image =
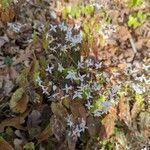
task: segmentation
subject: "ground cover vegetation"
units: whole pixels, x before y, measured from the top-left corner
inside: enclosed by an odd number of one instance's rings
[[[150,150],[150,0],[55,0],[1,0],[0,3],[0,150],[101,150]]]

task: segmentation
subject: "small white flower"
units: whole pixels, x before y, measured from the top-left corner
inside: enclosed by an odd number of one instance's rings
[[[56,32],[57,25],[54,25],[50,24],[50,31],[52,31]]]
[[[83,63],[79,61],[78,60],[78,65],[77,63],[78,69],[83,68]]]
[[[67,30],[67,32],[65,36],[65,38],[67,41],[71,41],[72,36],[72,32],[69,30]]]
[[[63,31],[67,31],[67,27],[64,23],[63,21],[62,23],[58,25],[62,32]]]
[[[88,65],[86,66],[89,67],[93,66],[94,63],[93,63],[92,59],[88,59],[84,62]]]
[[[101,86],[95,82],[94,82],[92,86],[92,89],[96,91],[99,91],[101,88]]]
[[[51,75],[53,68],[54,70],[54,68],[53,64],[51,67],[48,65],[45,71],[49,72]]]
[[[48,88],[49,87],[43,86],[42,87],[43,94],[49,95]]]
[[[147,67],[144,63],[143,65],[143,69],[146,71],[150,70],[150,65],[147,65]]]
[[[102,62],[98,63],[95,63],[95,65],[96,69],[100,69],[102,66]]]
[[[67,123],[67,126],[71,127],[70,128],[74,127],[74,123],[73,123],[71,115],[68,115],[66,119]]]
[[[84,75],[80,75],[80,73],[78,75],[79,77],[78,78],[82,83],[84,80],[85,76],[86,77],[85,73]]]
[[[72,82],[72,80],[76,80],[77,79],[76,74],[76,72],[72,70],[67,72],[68,74],[66,77],[66,79],[70,79]]]
[[[93,95],[92,97],[90,92],[86,92],[85,95],[86,93],[86,98],[88,99],[93,98]]]
[[[79,24],[75,24],[74,29],[76,30],[80,30],[78,29],[82,26]]]
[[[136,84],[132,83],[131,86],[135,92],[139,94],[143,94],[146,90],[145,87],[138,84]]]
[[[69,86],[66,84],[64,89],[62,89],[66,91],[67,94],[69,91],[70,89],[71,91],[73,87],[71,86]]]
[[[57,87],[56,85],[53,85],[53,91],[56,91]]]
[[[90,102],[89,99],[85,105],[89,111],[92,107],[93,107]]]
[[[58,71],[61,72],[64,70],[63,66],[61,65],[63,64],[58,63]]]
[[[73,97],[73,99],[78,98],[82,98],[82,93],[79,91],[75,91]]]
[[[76,136],[80,137],[82,131],[83,133],[87,127],[86,128],[86,124],[83,118],[82,117],[82,122],[80,124],[76,125],[74,130],[73,131],[72,136],[78,135]]]

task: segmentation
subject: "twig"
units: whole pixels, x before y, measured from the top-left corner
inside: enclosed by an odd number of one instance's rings
[[[129,40],[130,40],[131,45],[134,52],[135,53],[137,53],[137,50],[135,46],[133,38],[130,36]]]

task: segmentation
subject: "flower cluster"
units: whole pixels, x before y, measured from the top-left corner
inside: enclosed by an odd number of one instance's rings
[[[71,99],[72,100],[81,100],[85,101],[85,106],[89,112],[93,114],[95,116],[100,116],[105,113],[107,113],[110,107],[116,103],[115,101],[115,97],[120,87],[121,86],[112,86],[109,91],[109,88],[107,93],[104,91],[106,91],[104,85],[107,81],[106,82],[104,75],[103,77],[102,69],[103,65],[102,62],[91,60],[93,59],[85,59],[84,61],[80,62],[78,60],[78,63],[76,67],[73,66],[65,68],[61,63],[58,63],[57,67],[52,64],[48,65],[46,69],[45,70],[47,73],[47,77],[52,76],[57,73],[56,72],[60,74],[59,79],[58,77],[57,81],[51,80],[49,85],[50,87],[43,86],[41,81],[40,76],[37,81],[43,92],[43,94],[46,94],[50,101],[51,100],[63,100],[67,98]],[[105,100],[99,101],[99,99],[103,96],[105,96]],[[61,84],[60,82],[58,85],[58,81],[62,81],[61,80],[65,81]],[[61,90],[61,95],[60,93]]]
[[[84,129],[87,129],[85,121],[82,117],[81,122],[82,123],[76,124],[72,121],[72,117],[69,115],[66,119],[67,125],[69,128],[69,134],[68,132],[69,136],[75,136],[80,137],[81,133],[82,133],[86,130]]]

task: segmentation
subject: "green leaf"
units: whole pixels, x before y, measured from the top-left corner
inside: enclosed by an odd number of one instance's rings
[[[128,0],[128,6],[131,7],[136,7],[141,5],[142,4],[142,0]]]
[[[4,64],[5,64],[9,66],[12,64],[13,60],[8,56],[7,55],[4,59]]]
[[[134,17],[130,15],[129,17],[128,24],[129,27],[133,27],[134,29],[138,27],[139,26],[139,22],[138,22],[137,18]]]
[[[30,143],[25,144],[23,148],[25,150],[35,150],[35,147],[33,142],[28,142]]]

